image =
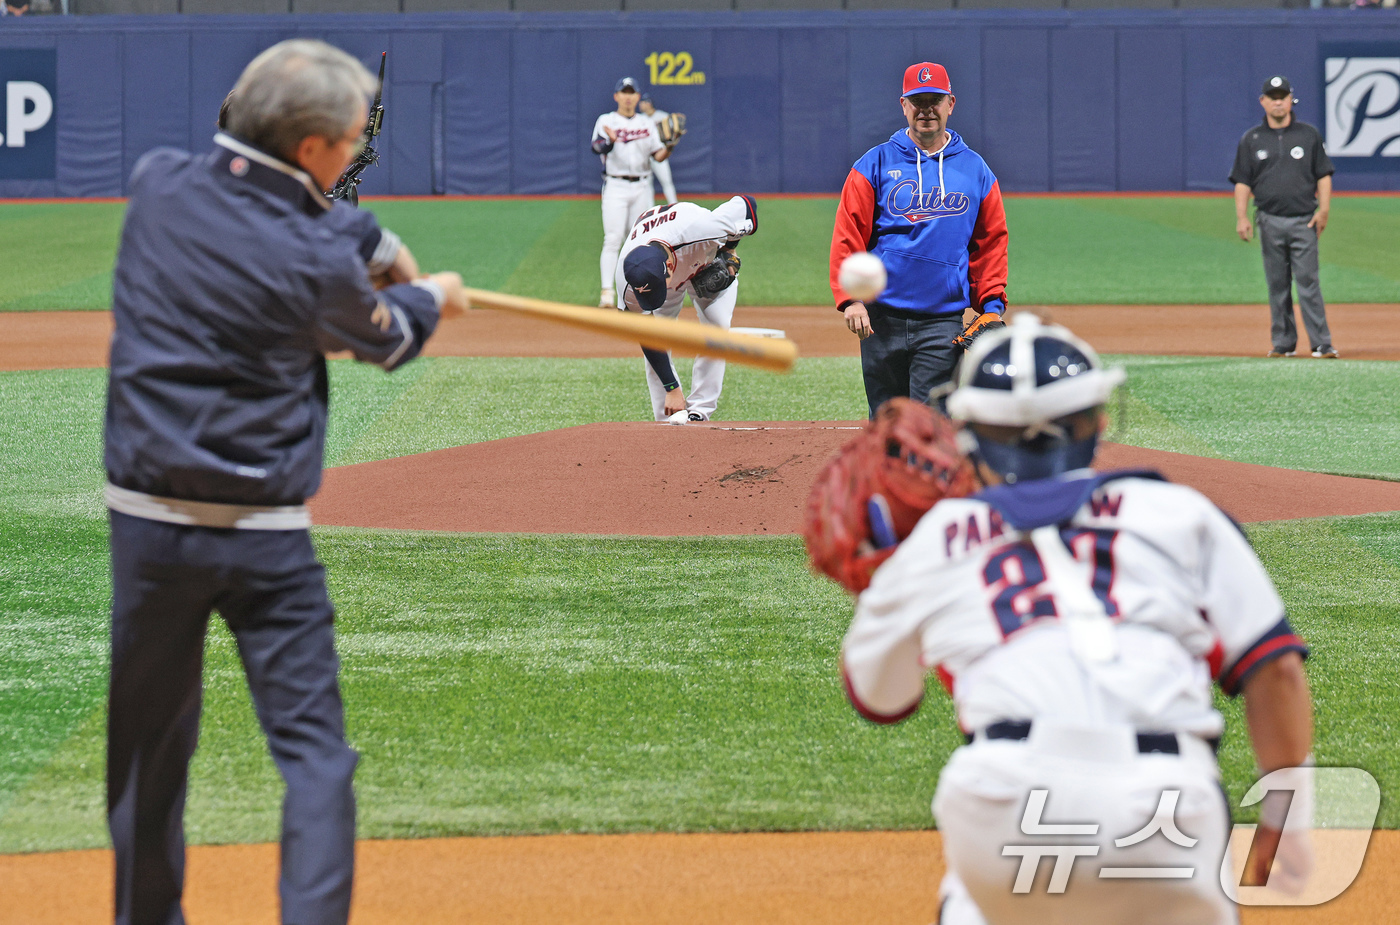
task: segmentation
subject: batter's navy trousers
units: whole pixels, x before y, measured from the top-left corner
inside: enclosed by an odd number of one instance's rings
[[[118,925],[181,925],[185,848],[182,822],[189,764],[196,747],[202,691],[202,658],[209,614],[217,610],[234,634],[259,722],[286,787],[282,811],[280,891],[283,922],[298,925],[343,925],[349,917],[356,813],[351,781],[358,756],[346,743],[333,637],[333,611],[308,532],[237,530],[174,525],[111,512],[111,548],[113,572],[112,649],[108,737],[108,816],[116,863],[115,918]]]
[[[876,304],[867,306],[873,334],[860,342],[864,383],[871,417],[885,400],[901,396],[928,403],[930,391],[952,379],[962,353],[951,343],[963,330],[962,312],[934,315],[904,311]]]

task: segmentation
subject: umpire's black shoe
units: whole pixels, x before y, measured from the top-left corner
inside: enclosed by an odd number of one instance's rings
[[[1265,355],[1269,358],[1294,357],[1296,356],[1296,349],[1284,351],[1274,349]]]

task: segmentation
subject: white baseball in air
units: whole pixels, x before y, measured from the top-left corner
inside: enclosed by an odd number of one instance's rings
[[[876,298],[887,286],[887,275],[885,267],[879,258],[870,252],[863,251],[851,254],[843,261],[838,274],[838,281],[842,289],[850,296],[861,301],[866,301]]]

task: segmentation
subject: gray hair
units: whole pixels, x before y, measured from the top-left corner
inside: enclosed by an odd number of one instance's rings
[[[377,81],[356,58],[322,41],[298,39],[279,42],[256,57],[243,72],[230,95],[227,130],[256,147],[291,162],[302,139],[315,136],[335,140],[344,137],[360,116],[360,108],[377,87]]]

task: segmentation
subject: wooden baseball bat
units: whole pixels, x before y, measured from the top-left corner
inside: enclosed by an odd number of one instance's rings
[[[677,349],[779,372],[791,370],[798,353],[795,343],[786,338],[768,338],[733,333],[713,325],[607,309],[590,308],[466,287],[465,292],[472,308],[486,308],[511,311],[548,319],[660,350]]]

